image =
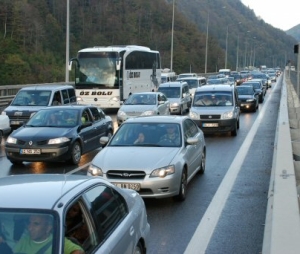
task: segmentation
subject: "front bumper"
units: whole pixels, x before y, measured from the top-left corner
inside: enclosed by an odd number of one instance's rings
[[[71,155],[70,156],[69,149],[70,151],[69,146],[58,147],[52,148],[30,147],[24,147],[20,148],[18,147],[14,147],[6,145],[5,150],[7,158],[16,161],[40,162],[49,161],[65,161],[69,159]],[[23,154],[21,153],[21,149],[39,149],[41,153],[37,154]]]
[[[194,121],[200,128],[204,133],[210,133],[208,134],[219,133],[223,133],[235,130],[237,121],[236,117],[232,119],[224,119],[204,120],[194,120]]]

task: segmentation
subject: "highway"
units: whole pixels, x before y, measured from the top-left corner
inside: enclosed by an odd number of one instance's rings
[[[152,254],[180,253],[206,253],[210,254],[221,253],[262,253],[268,201],[268,194],[272,168],[274,146],[277,122],[281,96],[282,76],[268,91],[264,102],[260,104],[257,112],[241,113],[240,128],[236,137],[228,135],[212,135],[206,136],[207,150],[207,161],[205,174],[194,178],[188,186],[187,199],[182,203],[169,199],[145,199],[149,221],[151,228],[151,234],[148,252]],[[6,158],[2,141],[0,157],[0,177],[14,174],[37,173],[63,173],[86,174],[86,169],[89,163],[99,150],[83,156],[78,168],[64,163],[26,163],[22,166],[13,166]],[[116,111],[105,111],[116,120]]]

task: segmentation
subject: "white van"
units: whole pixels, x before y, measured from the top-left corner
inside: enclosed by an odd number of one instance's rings
[[[2,115],[7,115],[10,121],[10,125],[12,130],[16,129],[26,123],[30,118],[34,114],[39,110],[46,107],[58,105],[77,104],[77,101],[74,87],[70,85],[57,84],[55,85],[47,85],[33,86],[25,87],[18,91],[18,92],[9,106],[3,110]]]
[[[173,82],[167,82],[159,85],[158,91],[164,93],[165,95],[168,99],[170,103],[170,113],[173,114],[178,114],[183,115],[185,111],[189,111],[192,101],[189,89],[187,82],[181,81],[177,81]]]
[[[177,76],[175,72],[162,72],[161,75],[161,83],[171,82],[176,80]]]
[[[179,78],[175,81],[184,81],[188,83],[190,92],[192,97],[193,98],[195,91],[197,88],[203,86],[201,85],[206,85],[206,78],[204,77],[182,77],[184,78]]]
[[[219,74],[223,74],[227,77],[229,77],[231,73],[231,70],[229,69],[220,69],[219,72]]]

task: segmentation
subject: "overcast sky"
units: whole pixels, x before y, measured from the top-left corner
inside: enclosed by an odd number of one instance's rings
[[[288,30],[297,25],[300,24],[300,0],[285,0],[281,1],[277,0],[240,0],[244,5],[254,10],[256,16],[260,16],[265,22],[277,28],[281,29],[285,31]]]

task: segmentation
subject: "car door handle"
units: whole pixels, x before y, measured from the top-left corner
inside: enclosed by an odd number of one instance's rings
[[[133,236],[135,231],[133,225],[132,227],[131,225],[130,230],[129,232],[131,236]]]

